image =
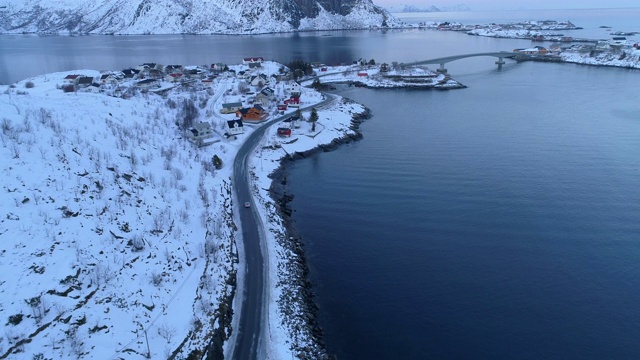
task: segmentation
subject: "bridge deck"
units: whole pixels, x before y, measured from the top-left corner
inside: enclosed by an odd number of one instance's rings
[[[443,64],[454,61],[466,58],[475,57],[485,56],[501,58],[513,58],[521,54],[510,52],[505,51],[503,52],[496,52],[478,53],[457,55],[439,58],[427,60],[420,61],[409,63],[404,65],[415,65],[438,64]]]

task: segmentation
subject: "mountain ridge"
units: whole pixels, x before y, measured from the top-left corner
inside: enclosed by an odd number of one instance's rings
[[[349,29],[359,29],[377,27],[397,27],[402,24],[386,10],[376,5],[370,0],[177,0],[138,0],[128,1],[122,0],[76,1],[64,0],[53,2],[46,0],[0,0],[0,34],[111,34],[124,35],[147,34],[254,34],[301,31]]]

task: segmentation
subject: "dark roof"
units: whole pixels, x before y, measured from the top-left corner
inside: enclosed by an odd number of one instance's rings
[[[227,123],[229,126],[230,127],[234,127],[236,123],[239,127],[243,127],[243,125],[242,120],[238,119],[234,120],[231,120],[227,121]]]
[[[83,76],[79,78],[78,79],[78,84],[91,84],[93,82],[93,78],[91,77]]]
[[[140,81],[136,84],[147,84],[157,82],[157,80],[155,79],[145,79]]]
[[[121,72],[126,76],[131,76],[139,73],[140,71],[136,69],[133,69],[129,68],[131,69],[125,69]]]

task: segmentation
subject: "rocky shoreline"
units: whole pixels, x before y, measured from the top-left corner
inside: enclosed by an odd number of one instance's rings
[[[301,152],[292,153],[281,159],[278,168],[268,177],[272,180],[269,194],[275,205],[276,211],[282,220],[286,234],[279,237],[281,246],[295,254],[295,258],[287,258],[289,279],[287,279],[299,290],[293,301],[298,301],[301,307],[305,317],[304,321],[312,337],[311,342],[318,345],[316,349],[307,349],[310,351],[303,351],[302,358],[313,359],[335,359],[336,357],[328,353],[323,340],[323,331],[318,322],[317,318],[318,308],[314,300],[313,286],[308,277],[309,270],[306,259],[302,237],[298,232],[291,217],[293,211],[288,205],[295,196],[287,192],[287,178],[289,166],[299,159],[303,159],[318,153],[337,150],[340,146],[358,141],[363,138],[360,128],[360,124],[372,116],[366,107],[364,112],[353,115],[350,128],[352,132],[343,137],[334,139],[330,144],[320,145],[312,149]],[[344,98],[343,101],[351,101]]]
[[[406,83],[402,85],[395,87],[383,87],[381,88],[393,89],[393,88],[409,90],[448,90],[463,89],[468,87],[460,82],[455,81],[455,84],[437,85],[426,85],[415,83]],[[382,86],[375,86],[367,84],[363,82],[357,81],[353,81],[353,82],[346,83],[351,86],[366,88],[371,89],[380,89]]]

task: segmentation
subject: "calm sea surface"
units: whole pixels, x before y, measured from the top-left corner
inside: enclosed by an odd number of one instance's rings
[[[362,125],[364,140],[296,163],[290,170],[288,190],[294,194],[294,220],[304,238],[327,347],[341,359],[569,359],[640,359],[640,100],[640,71],[561,64],[509,63],[499,72],[490,58],[473,58],[446,65],[452,75],[470,88],[452,91],[367,90],[343,87],[338,92],[370,107],[374,116]],[[381,61],[410,61],[457,54],[511,49],[530,45],[528,41],[474,37],[452,32],[413,30],[332,32],[254,36],[103,36],[69,37],[0,36],[0,83],[11,83],[37,74],[78,69],[119,69],[150,61],[181,64],[238,63],[242,57],[259,56],[283,62],[299,58],[333,64],[363,58]],[[474,13],[420,14],[444,20],[474,23],[546,19],[569,20],[591,32],[606,24],[615,30],[638,31],[640,10],[622,10]]]
[[[342,359],[442,359],[640,358],[640,162],[640,94],[633,89],[640,78],[640,72],[566,65],[525,63],[501,72],[493,71],[460,77],[470,88],[461,91],[435,92],[346,89],[340,93],[370,106],[374,117],[362,126],[365,137],[361,142],[296,163],[288,179],[293,195],[294,218],[306,242],[327,344]]]

